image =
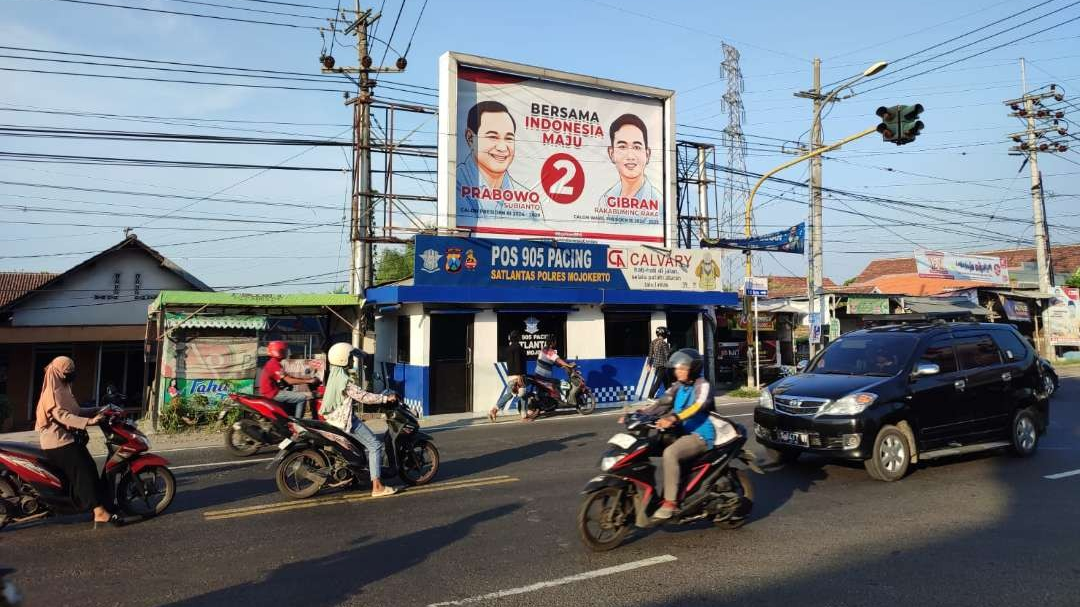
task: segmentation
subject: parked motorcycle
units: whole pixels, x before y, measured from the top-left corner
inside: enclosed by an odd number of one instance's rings
[[[562,381],[552,378],[543,378],[532,375],[526,375],[526,391],[523,399],[522,416],[535,418],[562,408],[575,408],[581,415],[588,415],[595,411],[597,403],[596,396],[586,383],[578,365],[572,363],[568,375],[568,380]],[[576,392],[574,402],[570,402],[572,392]]]
[[[626,432],[614,435],[608,442],[610,447],[601,460],[602,474],[590,480],[583,491],[584,498],[579,510],[578,527],[583,543],[593,551],[606,551],[618,546],[634,526],[645,529],[662,524],[685,524],[709,518],[719,527],[733,529],[744,524],[753,504],[754,490],[746,468],[760,473],[753,454],[744,448],[747,438],[746,427],[712,413],[710,420],[717,429],[717,439],[711,449],[696,459],[683,464],[680,485],[680,507],[671,519],[655,519],[650,516],[661,504],[662,487],[655,484],[656,470],[649,458],[659,457],[678,433],[660,430],[656,426],[657,417],[636,413],[626,416]]]
[[[104,416],[98,425],[105,437],[108,455],[101,472],[115,503],[124,514],[147,518],[158,515],[169,506],[175,495],[175,479],[168,468],[169,462],[160,456],[149,452],[150,444],[148,438],[132,424],[118,407],[106,407],[99,412]],[[81,511],[74,506],[68,481],[63,473],[52,465],[41,450],[23,444],[0,443],[0,528],[9,523],[22,523],[55,514],[72,514]]]
[[[348,433],[324,421],[291,419],[290,424],[291,436],[281,441],[278,454],[268,467],[275,468],[275,477],[278,489],[289,498],[300,499],[311,497],[324,488],[334,488],[357,484],[370,478],[366,449]],[[387,404],[384,414],[388,428],[381,438],[385,454],[380,477],[385,480],[399,475],[404,483],[411,486],[427,484],[436,476],[440,463],[440,456],[431,436],[419,430],[419,421],[399,399]]]
[[[286,411],[278,401],[259,396],[239,393],[230,393],[229,398],[231,402],[223,407],[218,416],[218,420],[223,420],[235,411],[239,411],[237,419],[226,427],[224,436],[226,449],[233,455],[243,457],[251,456],[264,446],[276,445],[292,435],[287,423],[292,414]],[[319,411],[325,386],[320,385],[316,388],[315,413],[321,419]]]

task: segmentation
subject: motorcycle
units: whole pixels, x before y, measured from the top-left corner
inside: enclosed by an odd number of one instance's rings
[[[588,415],[595,411],[597,403],[596,396],[586,383],[578,365],[571,363],[567,381],[560,381],[553,378],[542,378],[531,375],[526,376],[526,390],[521,410],[523,418],[528,417],[533,419],[561,408],[574,408],[582,415]],[[575,402],[571,402],[571,392],[576,392]]]
[[[709,518],[720,528],[735,529],[745,523],[753,505],[754,493],[747,468],[761,474],[753,454],[744,448],[748,436],[745,427],[711,412],[710,419],[717,431],[717,438],[710,450],[693,460],[683,463],[680,484],[680,507],[671,519],[656,519],[651,516],[660,505],[662,488],[655,485],[656,470],[649,458],[661,456],[664,449],[676,436],[677,432],[657,431],[656,416],[634,413],[626,416],[626,432],[616,434],[609,441],[610,448],[601,459],[602,474],[590,480],[582,492],[584,496],[578,515],[579,533],[586,546],[593,551],[605,551],[617,547],[633,527],[647,529],[663,524],[682,525]]]
[[[292,419],[289,422],[292,435],[279,443],[279,452],[268,468],[276,468],[275,479],[280,492],[292,499],[304,499],[314,495],[324,488],[334,488],[357,484],[369,478],[366,448],[348,433],[324,421]],[[427,484],[436,476],[440,462],[440,456],[431,436],[419,430],[419,421],[399,399],[388,404],[384,414],[388,428],[381,438],[385,455],[380,477],[385,480],[399,475],[404,483],[411,486]]]
[[[218,415],[219,421],[223,421],[235,411],[239,411],[236,420],[225,428],[224,440],[226,449],[234,456],[246,457],[252,455],[265,446],[276,445],[292,435],[287,425],[292,413],[286,411],[278,401],[255,395],[230,393],[229,398],[231,402],[222,408]],[[320,420],[319,411],[325,386],[318,385],[313,409]]]
[[[159,455],[148,453],[150,446],[148,438],[125,417],[122,409],[110,406],[99,411],[104,416],[98,425],[105,436],[108,456],[100,472],[116,505],[126,515],[147,518],[160,514],[169,506],[175,495],[175,479],[168,468],[169,462]],[[22,444],[0,443],[0,529],[9,523],[22,523],[56,514],[72,514],[80,512],[73,502],[68,482],[61,471],[55,468],[39,449]]]

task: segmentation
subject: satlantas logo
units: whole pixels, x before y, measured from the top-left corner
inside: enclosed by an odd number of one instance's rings
[[[614,248],[609,248],[607,255],[607,264],[609,268],[615,268],[619,269],[626,268],[624,253],[624,249]]]
[[[426,249],[420,256],[423,262],[422,271],[429,273],[434,273],[439,271],[439,260],[441,259],[442,255],[433,249]]]
[[[539,319],[531,316],[525,319],[525,332],[530,335],[534,334],[538,332]]]

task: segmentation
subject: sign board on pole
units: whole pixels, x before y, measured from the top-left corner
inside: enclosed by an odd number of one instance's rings
[[[1009,285],[1009,276],[1007,264],[1003,258],[959,254],[946,252],[923,250],[915,250],[915,258],[918,275],[922,277],[981,282],[1004,285]]]
[[[744,284],[744,290],[747,297],[757,297],[768,298],[768,281],[767,277],[748,277]]]
[[[813,344],[817,344],[821,343],[822,329],[822,324],[812,324],[810,327],[810,333],[809,342]]]
[[[500,235],[595,242],[668,244],[675,208],[674,150],[674,92],[457,53],[447,53],[440,57],[438,211],[439,227],[457,228],[478,235]]]

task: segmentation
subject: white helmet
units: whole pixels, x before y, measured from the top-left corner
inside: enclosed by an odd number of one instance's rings
[[[329,364],[340,367],[347,367],[349,363],[349,359],[353,352],[353,348],[352,344],[345,342],[340,342],[333,345],[328,352],[328,360]]]

